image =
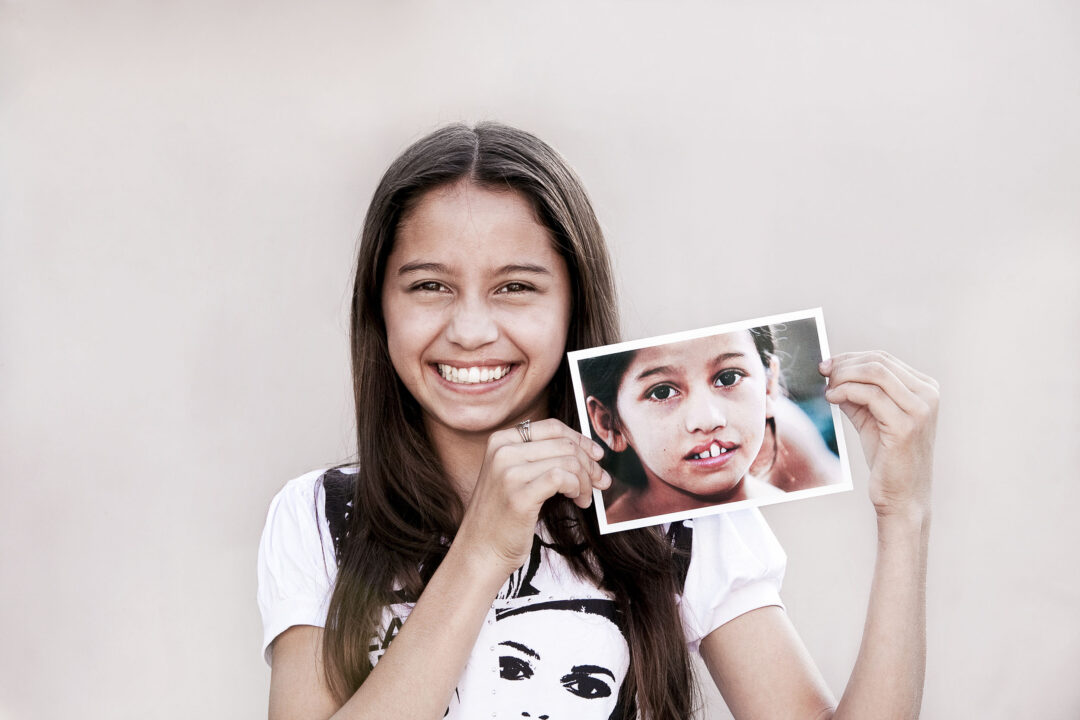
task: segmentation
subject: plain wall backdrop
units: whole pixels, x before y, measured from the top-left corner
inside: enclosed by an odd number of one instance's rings
[[[590,191],[618,264],[626,339],[821,305],[833,351],[885,348],[936,377],[943,385],[928,591],[929,657],[923,718],[1080,718],[1080,576],[1077,571],[1080,436],[1080,5],[1071,1],[821,2],[95,2],[4,0],[0,6],[0,718],[253,718],[265,716],[269,673],[261,658],[255,572],[256,547],[269,500],[288,479],[351,454],[345,310],[355,243],[370,194],[389,161],[413,140],[446,121],[497,119],[534,131],[570,159]],[[790,614],[830,685],[840,694],[857,653],[875,550],[875,527],[861,452],[848,426],[856,491],[765,509],[790,558],[784,594]],[[714,690],[703,718],[726,716]]]

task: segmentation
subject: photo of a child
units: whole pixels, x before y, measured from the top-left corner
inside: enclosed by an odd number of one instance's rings
[[[828,354],[819,309],[581,351],[570,355],[583,432],[606,447],[603,465],[613,479],[612,487],[595,495],[602,533],[704,515],[750,505],[761,505],[851,488],[837,417],[824,399],[825,384],[815,367]],[[798,392],[789,392],[784,379],[789,375],[797,380]]]

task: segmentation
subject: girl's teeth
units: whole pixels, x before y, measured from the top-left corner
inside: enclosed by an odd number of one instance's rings
[[[716,457],[729,451],[723,448],[717,443],[713,443],[709,449],[697,455],[697,459],[708,459],[712,457]]]
[[[490,382],[503,378],[509,371],[511,366],[491,367],[481,367],[477,366],[465,368],[458,368],[444,364],[438,364],[437,369],[443,378],[453,383],[472,384]]]

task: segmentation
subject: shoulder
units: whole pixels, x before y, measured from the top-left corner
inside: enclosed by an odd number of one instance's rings
[[[684,523],[692,527],[691,555],[680,603],[687,639],[693,646],[717,627],[750,610],[771,605],[782,605],[779,594],[786,565],[786,555],[758,508],[748,508],[696,519]]]
[[[258,577],[258,600],[264,623],[264,651],[268,659],[269,645],[276,636],[292,625],[302,624],[320,626],[325,622],[326,603],[336,577],[337,566],[330,524],[327,519],[327,487],[333,487],[331,471],[321,469],[304,474],[286,483],[271,500],[258,549],[257,573]]]

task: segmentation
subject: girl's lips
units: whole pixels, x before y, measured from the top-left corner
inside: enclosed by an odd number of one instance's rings
[[[730,442],[712,441],[711,443],[696,447],[683,459],[690,463],[692,467],[710,471],[724,467],[736,453],[740,445]]]
[[[705,459],[697,458],[685,460],[695,468],[699,468],[711,471],[717,469],[724,467],[733,457],[736,453],[733,450],[714,457],[711,456]]]
[[[706,454],[714,456],[737,448],[738,444],[730,441],[712,440],[708,442],[697,446],[691,449],[683,458],[689,460]]]
[[[515,363],[501,363],[497,365],[483,366],[460,366],[464,367],[488,367],[493,371],[497,368],[505,368],[500,378],[474,382],[460,381],[456,382],[446,378],[440,370],[439,363],[428,365],[442,386],[461,393],[474,394],[488,392],[500,388],[506,384],[509,378],[515,374],[520,364]]]

